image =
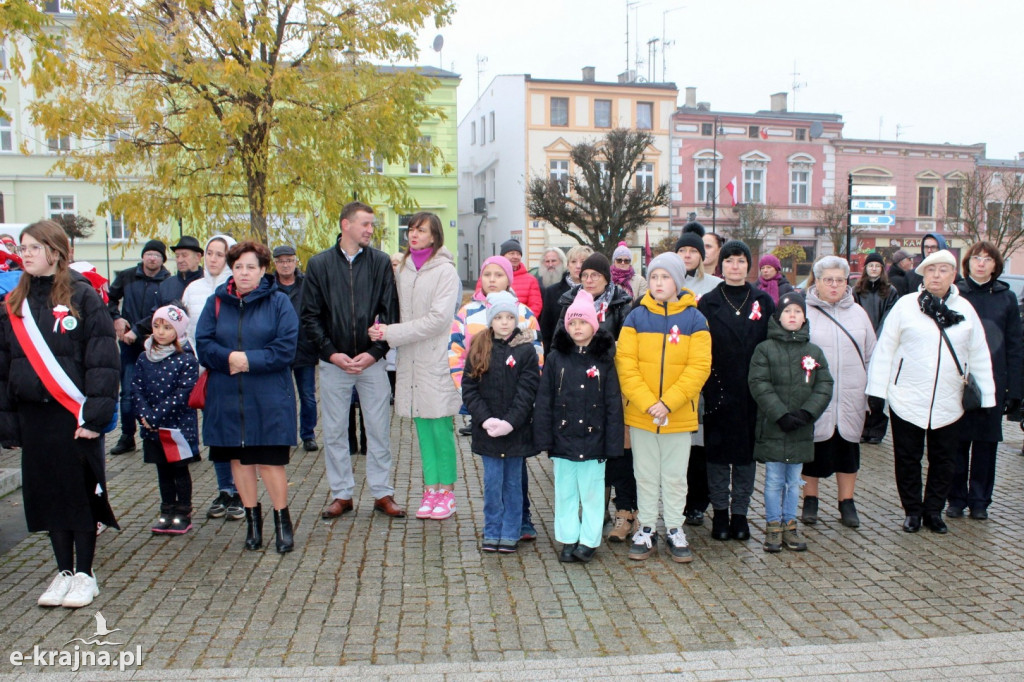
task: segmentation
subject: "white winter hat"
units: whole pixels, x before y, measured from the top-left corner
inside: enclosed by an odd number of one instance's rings
[[[916,274],[923,276],[926,267],[937,264],[949,264],[956,270],[957,262],[955,257],[950,251],[942,249],[931,254],[920,263],[915,270]]]

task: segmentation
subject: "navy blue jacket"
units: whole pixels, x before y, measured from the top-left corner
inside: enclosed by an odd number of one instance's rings
[[[235,294],[233,277],[216,289],[201,313],[196,332],[197,348],[200,362],[209,372],[203,424],[203,440],[206,445],[219,447],[272,446],[295,446],[297,426],[295,393],[290,369],[297,349],[298,319],[289,298],[278,290],[273,275],[266,274],[256,289],[241,299]],[[232,351],[245,351],[250,371],[229,375],[228,357]],[[219,313],[215,313],[215,300],[220,300]]]
[[[154,364],[144,352],[137,360],[136,368],[131,387],[131,396],[136,418],[141,422],[143,418],[154,429],[140,428],[141,437],[145,440],[159,441],[159,428],[178,428],[191,447],[194,457],[199,455],[197,411],[188,407],[188,398],[199,377],[199,363],[187,342],[182,350]],[[195,457],[189,463],[199,460]]]
[[[160,283],[155,303],[144,318],[139,321],[137,325],[140,337],[152,335],[152,315],[161,307],[168,305],[175,305],[181,307],[184,290],[188,285],[204,276],[204,269],[200,266],[196,271],[188,272],[179,272],[172,276],[166,278]]]
[[[140,263],[134,268],[119,271],[110,285],[108,308],[114,321],[122,317],[133,327],[142,322],[148,322],[159,300],[159,285],[171,275],[163,266],[153,277],[146,275]],[[130,347],[137,354],[142,352],[145,335],[138,333],[136,342]]]
[[[308,335],[300,323],[298,342],[296,355],[293,365],[295,367],[307,367],[317,365],[319,359],[317,349],[309,339]],[[303,288],[305,275],[296,269],[294,283],[290,285],[283,285],[278,278],[277,282],[278,290],[287,295],[295,310],[297,315],[301,315]]]

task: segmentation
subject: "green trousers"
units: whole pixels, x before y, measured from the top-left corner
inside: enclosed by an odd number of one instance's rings
[[[432,419],[422,418],[414,418],[420,449],[424,485],[428,487],[454,484],[457,476],[456,463],[456,451],[452,416]]]

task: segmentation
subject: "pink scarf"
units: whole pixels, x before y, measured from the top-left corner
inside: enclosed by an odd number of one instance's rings
[[[433,247],[425,247],[427,248],[417,250],[409,248],[409,255],[417,271],[421,268],[424,263],[430,258],[433,252]]]
[[[634,296],[631,285],[631,281],[635,274],[634,268],[631,266],[625,270],[613,266],[611,269],[612,283],[618,285],[627,291],[631,298]]]
[[[779,294],[779,283],[781,279],[781,273],[777,273],[776,277],[766,281],[764,278],[759,276],[756,284],[759,289],[770,295],[774,303],[778,304]]]

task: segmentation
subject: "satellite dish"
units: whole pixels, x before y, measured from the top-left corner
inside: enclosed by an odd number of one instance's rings
[[[442,48],[443,48],[444,40],[442,35],[438,34],[433,41],[432,47],[435,52],[441,52]]]
[[[812,139],[816,138],[820,138],[823,132],[823,124],[819,121],[815,121],[811,124],[809,132]]]

